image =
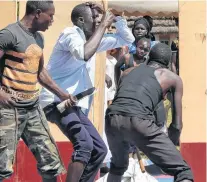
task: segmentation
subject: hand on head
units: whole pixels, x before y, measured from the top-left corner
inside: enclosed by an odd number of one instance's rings
[[[105,11],[103,15],[102,20],[101,20],[107,28],[109,28],[115,19],[115,17],[113,13],[112,13],[110,9],[109,9]]]
[[[96,9],[99,13],[103,14],[104,12],[104,10],[102,6],[98,4],[91,2],[86,2],[85,4],[88,6],[92,9]]]

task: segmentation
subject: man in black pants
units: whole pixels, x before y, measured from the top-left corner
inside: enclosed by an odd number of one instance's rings
[[[117,182],[121,181],[121,177],[127,168],[128,164],[128,158],[129,142],[133,141],[136,146],[148,156],[150,160],[158,166],[165,172],[170,175],[174,176],[175,182],[188,182],[193,181],[193,176],[190,168],[183,159],[180,153],[176,148],[174,144],[178,143],[182,127],[182,101],[183,87],[181,78],[177,75],[167,69],[171,56],[171,50],[166,44],[158,43],[150,50],[148,65],[143,64],[126,70],[122,76],[119,83],[117,93],[112,103],[107,110],[106,115],[106,123],[105,128],[110,150],[112,154],[112,158],[110,171],[107,182]],[[169,137],[161,131],[159,127],[155,123],[155,118],[153,114],[154,109],[163,98],[170,88],[175,88],[175,101],[174,106],[175,116],[172,123],[169,128]]]

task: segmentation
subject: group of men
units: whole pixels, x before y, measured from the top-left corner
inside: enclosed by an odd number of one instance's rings
[[[56,182],[58,175],[65,172],[57,147],[50,133],[47,121],[54,122],[73,144],[74,151],[68,168],[66,182],[93,182],[107,151],[106,147],[101,137],[87,116],[92,100],[91,95],[77,102],[73,96],[93,87],[95,70],[95,56],[96,52],[106,51],[115,48],[130,45],[136,40],[127,25],[126,20],[119,16],[115,17],[110,10],[104,11],[101,6],[90,2],[80,4],[74,7],[71,14],[71,19],[74,25],[63,30],[56,43],[46,69],[44,67],[44,58],[43,54],[44,42],[43,35],[37,31],[46,31],[53,22],[53,17],[55,13],[55,7],[52,1],[32,1],[28,0],[24,17],[19,21],[9,25],[0,31],[0,69],[1,75],[0,88],[0,182],[12,175],[15,158],[15,154],[18,141],[21,137],[37,160],[37,167],[43,182]],[[184,161],[172,142],[154,123],[153,111],[157,104],[161,101],[168,90],[173,87],[175,91],[175,107],[176,115],[169,129],[175,133],[174,141],[178,140],[182,127],[182,110],[181,106],[182,92],[182,82],[179,76],[167,70],[171,55],[169,47],[161,43],[154,46],[150,52],[148,65],[143,64],[126,70],[120,80],[115,98],[106,113],[106,132],[112,156],[112,160],[108,182],[119,182],[121,177],[128,165],[128,142],[132,141],[156,164],[165,172],[174,176],[176,182],[185,182],[194,181],[190,168]],[[117,33],[108,35],[104,34],[106,30],[114,21]],[[66,113],[60,113],[56,105],[65,100]],[[38,82],[44,87],[39,95]],[[103,14],[100,24],[99,22],[99,14]]]

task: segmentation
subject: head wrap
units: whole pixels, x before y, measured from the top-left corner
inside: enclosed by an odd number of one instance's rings
[[[133,31],[135,27],[139,24],[140,24],[144,25],[147,30],[147,34],[149,34],[150,30],[150,28],[151,28],[149,23],[145,18],[142,17],[138,18],[134,23],[134,25],[132,29]]]

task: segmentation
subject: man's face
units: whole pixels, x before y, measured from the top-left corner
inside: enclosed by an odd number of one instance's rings
[[[143,59],[149,52],[150,50],[150,46],[149,42],[145,41],[140,41],[137,43],[136,52],[137,56],[139,59]]]
[[[101,16],[97,10],[95,9],[88,8],[86,13],[85,14],[84,21],[84,25],[83,29],[85,34],[89,37],[93,35],[94,31],[96,30],[99,25],[101,21]]]
[[[55,9],[53,4],[51,4],[50,8],[47,10],[43,12],[38,13],[37,17],[36,15],[37,19],[36,24],[38,31],[43,31],[43,32],[47,30],[52,24],[54,22],[53,17],[55,13]]]
[[[146,36],[148,32],[147,31],[146,27],[142,24],[137,24],[134,29],[133,33],[136,39],[137,38],[141,38]]]

